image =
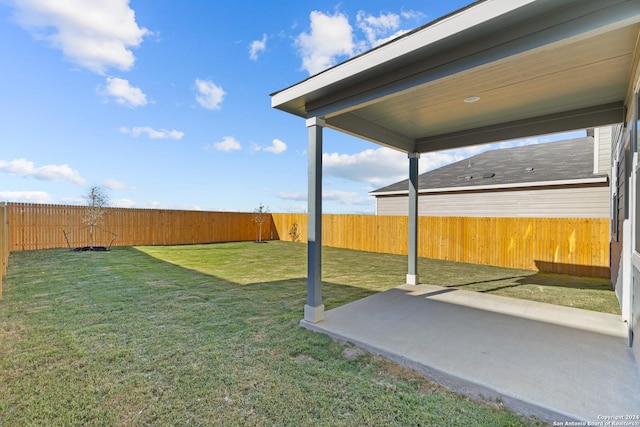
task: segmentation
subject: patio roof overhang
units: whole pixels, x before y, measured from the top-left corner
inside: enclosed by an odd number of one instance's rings
[[[639,63],[640,0],[481,0],[403,36],[271,95],[273,107],[306,119],[309,138],[308,278],[304,322],[317,323],[324,319],[321,291],[322,207],[322,128],[327,127],[408,153],[409,165],[408,206],[408,284],[418,284],[418,160],[421,153],[536,135],[625,122],[627,105],[635,115],[638,107],[634,94],[640,90]],[[636,138],[634,117],[631,138],[635,148]],[[635,186],[629,192],[635,194]]]
[[[304,118],[320,117],[327,127],[405,152],[426,152],[622,122],[626,103],[633,90],[630,84],[638,72],[640,17],[640,0],[481,0],[390,42],[271,95],[273,107]],[[476,103],[464,102],[470,97],[480,97]]]

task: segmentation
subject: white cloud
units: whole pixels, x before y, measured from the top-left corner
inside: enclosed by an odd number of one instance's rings
[[[280,205],[278,209],[278,212],[294,213],[306,213],[308,209],[308,206],[306,202],[304,203],[296,203],[290,204]]]
[[[350,191],[330,189],[324,189],[322,193],[323,201],[332,201],[342,205],[360,205],[369,204],[372,202],[371,198],[355,191]],[[297,192],[278,192],[274,194],[280,199],[285,200],[290,200],[300,202],[307,202],[307,193]]]
[[[25,203],[51,203],[51,198],[49,194],[45,192],[41,191],[0,191],[0,200],[12,202]]]
[[[60,49],[68,60],[102,75],[108,68],[113,67],[123,70],[130,70],[136,60],[131,49],[139,46],[145,36],[151,34],[148,29],[139,27],[135,19],[135,13],[129,6],[129,0],[69,0],[63,1],[41,0],[14,0],[17,21],[24,28],[31,31],[35,38],[46,40],[55,48]]]
[[[419,11],[410,10],[408,11],[403,11],[402,10],[401,15],[403,19],[412,20],[422,20],[426,18],[425,14]]]
[[[51,181],[66,181],[82,185],[84,185],[88,182],[80,176],[79,172],[71,168],[67,165],[47,165],[35,168],[34,162],[23,159],[16,159],[9,162],[0,160],[0,171],[23,177],[32,177],[40,180]]]
[[[287,150],[287,144],[282,141],[278,139],[274,139],[271,146],[265,148],[264,150],[270,152],[277,154],[281,153]]]
[[[372,199],[359,193],[354,191],[334,190],[328,189],[330,190],[323,190],[323,201],[332,201],[336,202],[341,205],[363,205],[372,203]]]
[[[387,185],[407,178],[409,166],[407,154],[385,147],[370,149],[354,154],[323,153],[323,169],[326,175],[341,178],[349,181],[364,182],[376,187]],[[462,159],[470,154],[459,150],[445,151],[422,154],[419,161],[420,174],[428,171]]]
[[[87,200],[86,198],[78,197],[63,197],[59,199],[57,203],[63,204],[66,205],[78,206],[82,206],[87,204]]]
[[[374,47],[389,39],[401,34],[394,34],[400,26],[401,16],[393,13],[381,14],[377,16],[368,15],[361,11],[359,11],[356,19],[358,27],[363,31],[370,47]]]
[[[287,150],[287,144],[282,141],[278,139],[274,139],[271,145],[265,147],[255,144],[251,147],[255,151],[265,151],[270,152],[275,154],[279,154]]]
[[[416,22],[426,18],[423,13],[412,11],[403,11],[398,14],[390,12],[380,14],[376,16],[360,11],[356,14],[355,27],[362,33],[363,41],[356,33],[347,16],[339,12],[332,15],[317,11],[313,11],[310,15],[310,31],[299,34],[295,40],[295,44],[302,59],[302,68],[312,75],[337,64],[338,62],[375,47],[400,36],[415,27]],[[403,21],[412,21],[407,29],[402,28]]]
[[[470,156],[469,153],[463,150],[449,150],[445,151],[425,153],[420,155],[419,164],[420,173],[422,173],[456,162]],[[403,179],[406,179],[408,175],[408,160],[407,162],[407,170]]]
[[[408,170],[408,162],[406,154],[384,147],[374,149],[370,149],[354,154],[323,153],[323,169],[327,175],[333,176],[356,182],[364,182],[377,185],[405,177]]]
[[[174,139],[178,140],[183,138],[184,132],[179,131],[175,130],[169,130],[163,129],[157,130],[147,126],[142,127],[135,127],[131,128],[125,127],[120,127],[119,130],[121,133],[128,134],[135,137],[145,134],[152,139]]]
[[[226,92],[221,87],[210,81],[196,79],[196,89],[199,93],[196,97],[197,102],[204,108],[212,110],[220,110]]]
[[[136,188],[129,186],[123,182],[113,179],[108,179],[104,181],[104,185],[106,189],[113,190],[133,190]]]
[[[204,149],[214,149],[220,151],[228,152],[231,151],[240,150],[242,147],[239,141],[237,141],[234,137],[230,136],[224,136],[222,141],[207,145]]]
[[[249,49],[250,54],[249,52],[250,59],[254,60],[252,61],[257,61],[258,57],[258,54],[265,51],[266,49],[267,35],[263,33],[263,36],[261,40],[255,40],[250,44]]]
[[[274,194],[277,196],[275,197],[277,197],[284,200],[303,201],[307,202],[307,193],[297,192],[278,192]]]
[[[340,58],[348,57],[354,54],[356,47],[354,40],[353,29],[348,20],[347,16],[338,12],[333,15],[326,14],[318,11],[312,11],[310,15],[310,32],[303,32],[296,38],[295,43],[302,58],[302,68],[312,75],[317,73],[336,64]]]
[[[117,199],[112,201],[112,203],[114,207],[127,208],[132,208],[137,207],[136,202],[129,199]]]
[[[143,106],[147,104],[147,99],[145,94],[138,88],[131,86],[128,80],[114,77],[106,77],[106,87],[99,90],[99,93],[108,96],[114,97],[117,103],[125,106],[134,107]]]

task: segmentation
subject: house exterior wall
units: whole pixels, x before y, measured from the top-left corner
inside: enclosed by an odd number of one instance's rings
[[[640,190],[637,185],[639,172],[637,159],[638,127],[640,123],[638,116],[640,95],[636,92],[629,100],[624,126],[616,126],[613,133],[611,198],[612,202],[611,221],[611,261],[612,281],[621,306],[622,317],[627,323],[630,329],[630,339],[635,357],[640,359],[640,291],[640,235],[638,227],[640,216],[639,204]],[[635,83],[636,88],[640,87],[640,76]]]
[[[418,204],[419,216],[467,216],[490,217],[526,217],[567,218],[609,218],[610,212],[609,202],[610,198],[608,185],[583,187],[541,188],[503,191],[475,191],[420,194]],[[408,200],[406,196],[377,196],[376,201],[376,215],[407,215],[408,209]]]
[[[630,143],[626,140],[621,126],[617,126],[612,135],[612,143],[611,184],[611,212],[610,216],[611,220],[611,262],[612,282],[615,288],[618,299],[622,301],[623,283],[622,265],[623,253],[624,229],[630,227],[630,223],[626,221],[627,199],[627,173],[630,166],[630,153],[629,155]],[[628,314],[623,313],[623,318],[627,319]]]

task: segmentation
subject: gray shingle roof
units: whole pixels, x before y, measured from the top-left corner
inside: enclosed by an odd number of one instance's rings
[[[593,173],[594,149],[593,137],[589,136],[564,141],[492,150],[419,175],[419,190],[430,190],[461,187],[510,185],[524,183],[535,183],[594,178],[604,176]],[[404,180],[371,192],[372,196],[379,193],[408,191],[408,180]]]

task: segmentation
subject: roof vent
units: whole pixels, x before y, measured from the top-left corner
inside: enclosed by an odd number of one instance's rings
[[[527,167],[525,170],[525,172],[533,172],[534,170],[534,168],[532,167]]]
[[[483,178],[491,178],[495,176],[495,173],[484,173],[483,176]]]
[[[471,180],[473,177],[469,175],[470,176],[465,176],[464,179],[467,180]]]

